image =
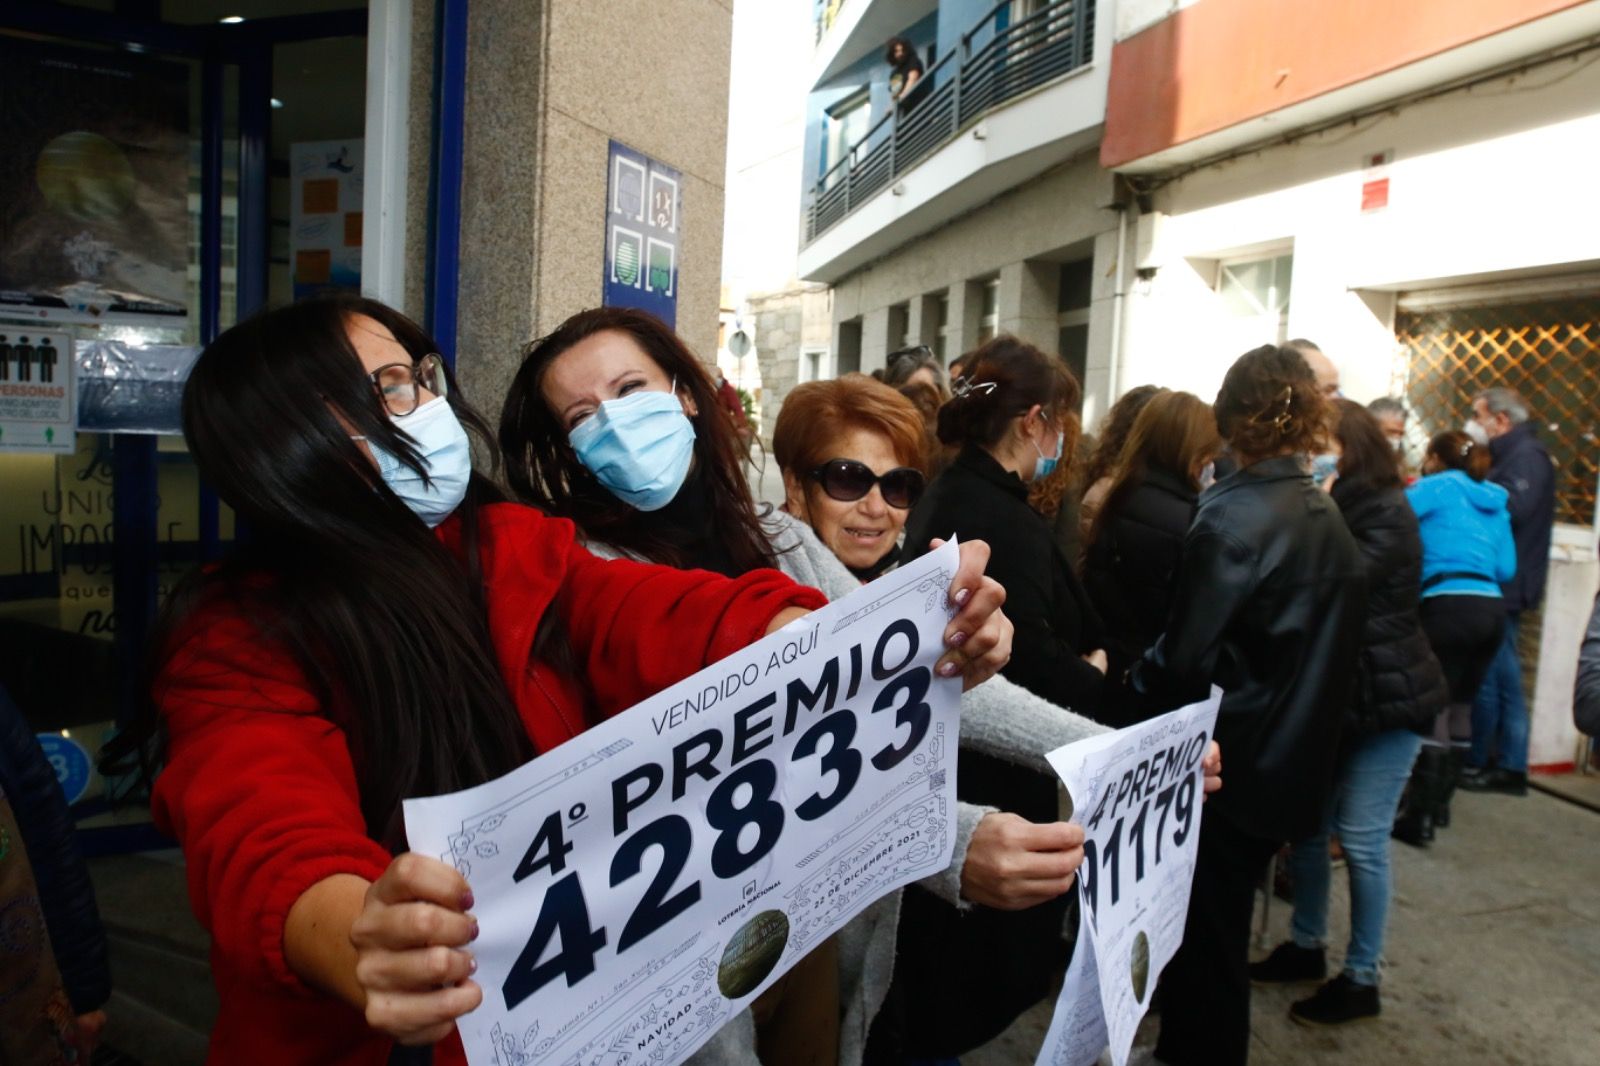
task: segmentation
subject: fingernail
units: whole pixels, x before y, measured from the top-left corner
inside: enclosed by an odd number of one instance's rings
[[[471,926],[471,931],[468,942],[477,940],[480,931],[478,922],[474,920]]]
[[[475,974],[478,968],[478,963],[475,957],[469,958],[469,975]]]
[[[464,911],[469,910],[474,906],[475,901],[473,893],[469,890],[462,895],[460,899],[460,909]]]
[[[956,593],[953,599],[957,606],[964,607],[971,597],[972,592],[970,588],[963,588]]]
[[[939,665],[937,671],[938,675],[945,678],[949,678],[957,676],[961,671],[959,664],[955,662],[946,662]]]
[[[964,644],[970,635],[965,631],[956,631],[947,641],[947,645],[954,648],[958,648]]]

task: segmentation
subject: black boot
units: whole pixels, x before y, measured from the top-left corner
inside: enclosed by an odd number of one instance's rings
[[[1465,746],[1453,744],[1447,751],[1444,775],[1434,807],[1433,824],[1435,829],[1447,828],[1450,824],[1451,818],[1450,804],[1465,765],[1467,750]]]
[[[1249,971],[1252,983],[1261,984],[1289,983],[1322,980],[1326,974],[1325,951],[1321,948],[1302,948],[1289,940],[1277,946],[1270,955],[1261,961],[1250,964]]]
[[[1460,788],[1470,791],[1498,793],[1519,796],[1525,796],[1527,792],[1527,774],[1523,772],[1495,768],[1461,781]]]
[[[1289,1012],[1291,1019],[1303,1025],[1318,1026],[1334,1026],[1377,1017],[1381,1011],[1377,986],[1358,985],[1345,974],[1341,974],[1319,988],[1311,998],[1294,1003]]]
[[[1442,781],[1447,765],[1446,749],[1434,744],[1425,744],[1420,751],[1412,772],[1407,797],[1390,834],[1396,839],[1416,847],[1426,847],[1434,838],[1434,812],[1438,797],[1442,791]]]

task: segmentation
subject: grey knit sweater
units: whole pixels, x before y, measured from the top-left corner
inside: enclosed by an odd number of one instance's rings
[[[1052,772],[1043,754],[1062,745],[1106,732],[1106,727],[1039,698],[998,676],[962,695],[960,745],[1045,773]],[[841,1013],[840,1066],[860,1064],[870,1023],[881,1006],[892,976],[900,902],[898,890],[872,904],[838,933]],[[782,572],[799,583],[818,589],[832,601],[860,587],[860,583],[804,523],[776,510],[762,520]],[[956,839],[950,866],[920,882],[922,887],[958,907],[970,906],[960,895],[960,875],[971,838],[980,820],[995,808],[958,803]],[[755,1062],[753,1021],[746,1009],[688,1061],[697,1066],[731,1066]],[[619,558],[628,553],[592,541],[586,547],[601,558]]]

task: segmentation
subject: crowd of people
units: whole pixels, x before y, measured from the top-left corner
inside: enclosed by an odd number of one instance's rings
[[[168,600],[159,621],[149,718],[112,747],[154,756],[153,814],[184,848],[192,907],[209,933],[221,1013],[210,1040],[219,1061],[390,1062],[407,1047],[430,1048],[434,1062],[463,1061],[454,1021],[478,1005],[472,887],[452,866],[406,852],[400,802],[485,782],[953,536],[962,543],[940,675],[962,678],[955,848],[950,868],[879,900],[785,974],[696,1054],[695,1062],[902,1064],[948,1061],[992,1039],[1049,993],[1070,959],[1083,840],[1042,753],[1222,692],[1184,943],[1161,978],[1159,1060],[1168,1064],[1246,1062],[1251,982],[1322,982],[1291,1015],[1324,1026],[1377,1015],[1393,837],[1424,847],[1448,822],[1452,790],[1524,791],[1527,731],[1515,649],[1519,615],[1539,603],[1550,536],[1553,478],[1521,397],[1499,388],[1478,397],[1466,426],[1434,435],[1414,473],[1406,461],[1406,407],[1388,399],[1366,408],[1340,397],[1337,366],[1307,341],[1254,349],[1231,365],[1213,401],[1151,384],[1127,391],[1087,440],[1079,430],[1080,385],[1057,356],[1004,334],[963,355],[953,374],[923,347],[894,354],[882,374],[806,383],[791,391],[770,434],[784,502],[759,504],[745,478],[749,427],[729,389],[658,319],[621,307],[586,310],[528,346],[493,427],[469,404],[431,339],[407,317],[372,300],[327,296],[264,313],[225,331],[197,360],[184,395],[184,436],[202,474],[251,530],[226,560],[195,572]],[[1283,848],[1295,902],[1290,940],[1253,965],[1247,949],[1254,896]],[[1351,932],[1340,972],[1325,980],[1332,849],[1342,849],[1351,886]],[[71,997],[90,1028],[103,994]]]

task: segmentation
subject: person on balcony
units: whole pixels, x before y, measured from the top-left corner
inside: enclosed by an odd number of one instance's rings
[[[894,36],[886,44],[885,61],[891,68],[889,86],[892,99],[904,109],[909,110],[922,97],[920,93],[913,94],[922,79],[924,67],[913,45],[904,37]]]

